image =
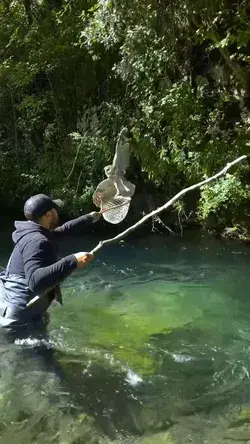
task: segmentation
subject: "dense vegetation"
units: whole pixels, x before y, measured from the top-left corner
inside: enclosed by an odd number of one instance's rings
[[[90,202],[93,190],[103,176],[103,166],[109,162],[115,147],[115,139],[123,124],[131,129],[133,154],[130,176],[136,181],[138,192],[162,195],[162,201],[182,188],[214,172],[239,155],[249,153],[250,61],[250,8],[248,0],[99,0],[1,0],[0,5],[0,173],[1,202],[15,208],[30,194],[43,191],[64,197],[72,214]],[[226,226],[246,228],[250,226],[250,163],[245,162],[225,177],[192,197],[191,209],[204,226],[221,229]],[[185,212],[185,202],[174,207],[177,215],[183,219]]]

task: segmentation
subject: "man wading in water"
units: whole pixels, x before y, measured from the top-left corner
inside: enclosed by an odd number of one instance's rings
[[[59,238],[82,231],[86,226],[96,221],[101,217],[101,213],[93,212],[70,221],[59,227],[58,210],[64,203],[59,200],[54,200],[43,194],[38,194],[27,200],[24,206],[24,214],[27,220],[15,222],[15,230],[12,236],[15,245],[5,271],[0,274],[0,327],[6,331],[24,334],[37,329],[48,322],[48,315],[47,311],[54,299],[62,304],[62,298],[59,284],[66,279],[76,268],[86,268],[93,258],[91,254],[84,252],[69,255],[59,260],[56,243]],[[26,305],[36,296],[40,297],[30,306]]]

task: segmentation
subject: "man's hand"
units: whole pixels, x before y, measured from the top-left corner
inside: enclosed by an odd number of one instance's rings
[[[103,202],[103,197],[104,193],[102,192],[100,192],[96,191],[93,196],[93,202],[97,207],[101,207],[101,206]]]
[[[93,219],[93,223],[97,222],[100,218],[101,218],[102,214],[101,212],[91,212],[90,215],[91,215]]]
[[[83,268],[87,267],[89,263],[93,260],[94,256],[93,254],[85,252],[81,252],[74,254],[74,255],[77,261],[77,268]]]

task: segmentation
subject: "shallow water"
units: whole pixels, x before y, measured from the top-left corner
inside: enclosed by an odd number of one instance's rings
[[[48,338],[42,342],[35,338],[18,341],[13,346],[2,342],[1,348],[0,411],[0,442],[5,444],[26,443],[54,443],[67,444],[119,442],[134,443],[199,443],[250,442],[250,386],[249,382],[250,364],[250,298],[249,249],[245,244],[207,239],[195,233],[185,234],[184,238],[152,236],[142,239],[129,239],[119,244],[102,249],[88,270],[75,272],[63,285],[64,307],[52,306]],[[61,254],[90,249],[98,240],[88,235],[88,239],[75,238],[61,245]],[[1,265],[5,265],[11,245],[4,233],[2,237]]]

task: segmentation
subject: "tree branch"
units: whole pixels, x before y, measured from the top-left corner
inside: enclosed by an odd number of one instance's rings
[[[76,155],[74,159],[72,167],[67,177],[66,176],[66,181],[68,181],[73,173],[75,168],[76,164],[80,151],[80,149],[82,145],[82,141],[80,142],[79,142]]]
[[[9,84],[6,86],[8,86],[10,93],[12,107],[13,115],[14,134],[15,140],[15,150],[16,154],[17,168],[19,168],[19,155],[18,140],[17,127],[17,123],[15,107],[14,99],[12,90]]]
[[[93,254],[100,250],[103,246],[111,244],[116,242],[122,239],[133,231],[149,219],[155,216],[165,210],[181,197],[188,192],[201,187],[206,184],[218,178],[226,173],[231,167],[245,159],[247,159],[247,155],[243,155],[232,162],[227,164],[221,171],[214,175],[200,182],[182,190],[178,193],[171,199],[167,203],[146,215],[140,220],[132,226],[127,229],[113,238],[107,239],[99,242],[99,244],[90,252]]]

